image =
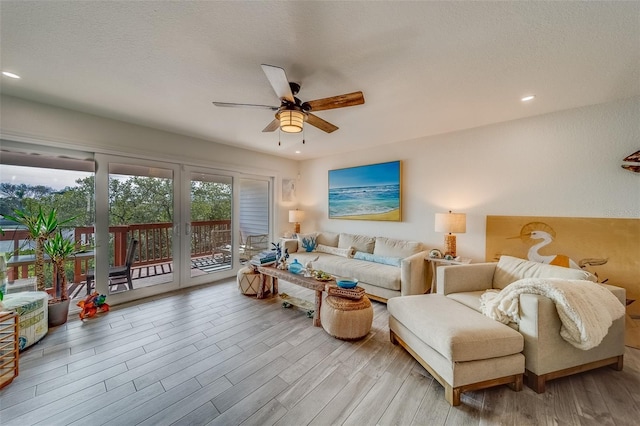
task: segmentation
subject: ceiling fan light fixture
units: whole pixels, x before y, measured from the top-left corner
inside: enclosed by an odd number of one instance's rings
[[[286,110],[279,113],[280,127],[281,131],[289,133],[298,133],[302,131],[305,117],[301,111],[291,110]]]

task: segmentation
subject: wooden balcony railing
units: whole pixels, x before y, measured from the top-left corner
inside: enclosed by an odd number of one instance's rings
[[[110,257],[114,266],[125,265],[128,242],[131,238],[136,238],[139,242],[133,266],[134,268],[149,265],[167,263],[173,260],[172,251],[173,223],[150,223],[146,224],[135,224],[109,227],[109,243]],[[212,253],[212,230],[231,230],[231,220],[215,220],[213,221],[196,221],[191,223],[191,258],[198,257]],[[93,268],[93,258],[77,258],[69,260],[74,263],[74,282],[78,283],[86,280],[86,271]],[[0,241],[13,241],[12,253],[18,253],[28,236],[28,232],[24,230],[16,230],[14,231],[6,231],[4,235],[0,235]],[[74,228],[74,239],[85,244],[91,244],[95,239],[95,231],[93,226]],[[33,265],[25,265],[27,264],[8,268],[8,276],[10,281],[22,278],[27,278],[33,274]],[[96,247],[97,251],[102,251],[103,247]],[[230,246],[232,241],[227,241]]]

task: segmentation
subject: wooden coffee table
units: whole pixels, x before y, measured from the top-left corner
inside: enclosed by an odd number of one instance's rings
[[[315,291],[315,303],[313,317],[313,325],[317,327],[321,326],[320,312],[322,301],[322,293],[325,288],[326,282],[322,282],[310,277],[306,277],[286,271],[277,269],[273,267],[263,266],[259,266],[258,270],[262,275],[262,284],[259,291],[258,298],[260,298],[267,286],[267,276],[272,277],[272,293],[277,296],[278,292],[278,279],[280,279]]]

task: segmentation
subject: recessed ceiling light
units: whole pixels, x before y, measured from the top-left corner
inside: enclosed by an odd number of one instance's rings
[[[295,152],[296,154],[300,154],[302,152],[300,150],[296,150]]]
[[[535,97],[535,95],[529,95],[524,97],[523,98],[522,96],[521,101],[525,102],[533,100]]]
[[[1,73],[5,76],[16,79],[20,79],[21,77],[19,75],[9,72],[4,71]]]

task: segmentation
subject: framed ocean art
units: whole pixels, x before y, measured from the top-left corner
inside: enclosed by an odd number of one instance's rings
[[[328,187],[329,191],[328,202],[329,218],[334,219],[368,220],[383,221],[401,221],[402,192],[401,183],[401,161],[390,162],[333,170],[328,171]]]

